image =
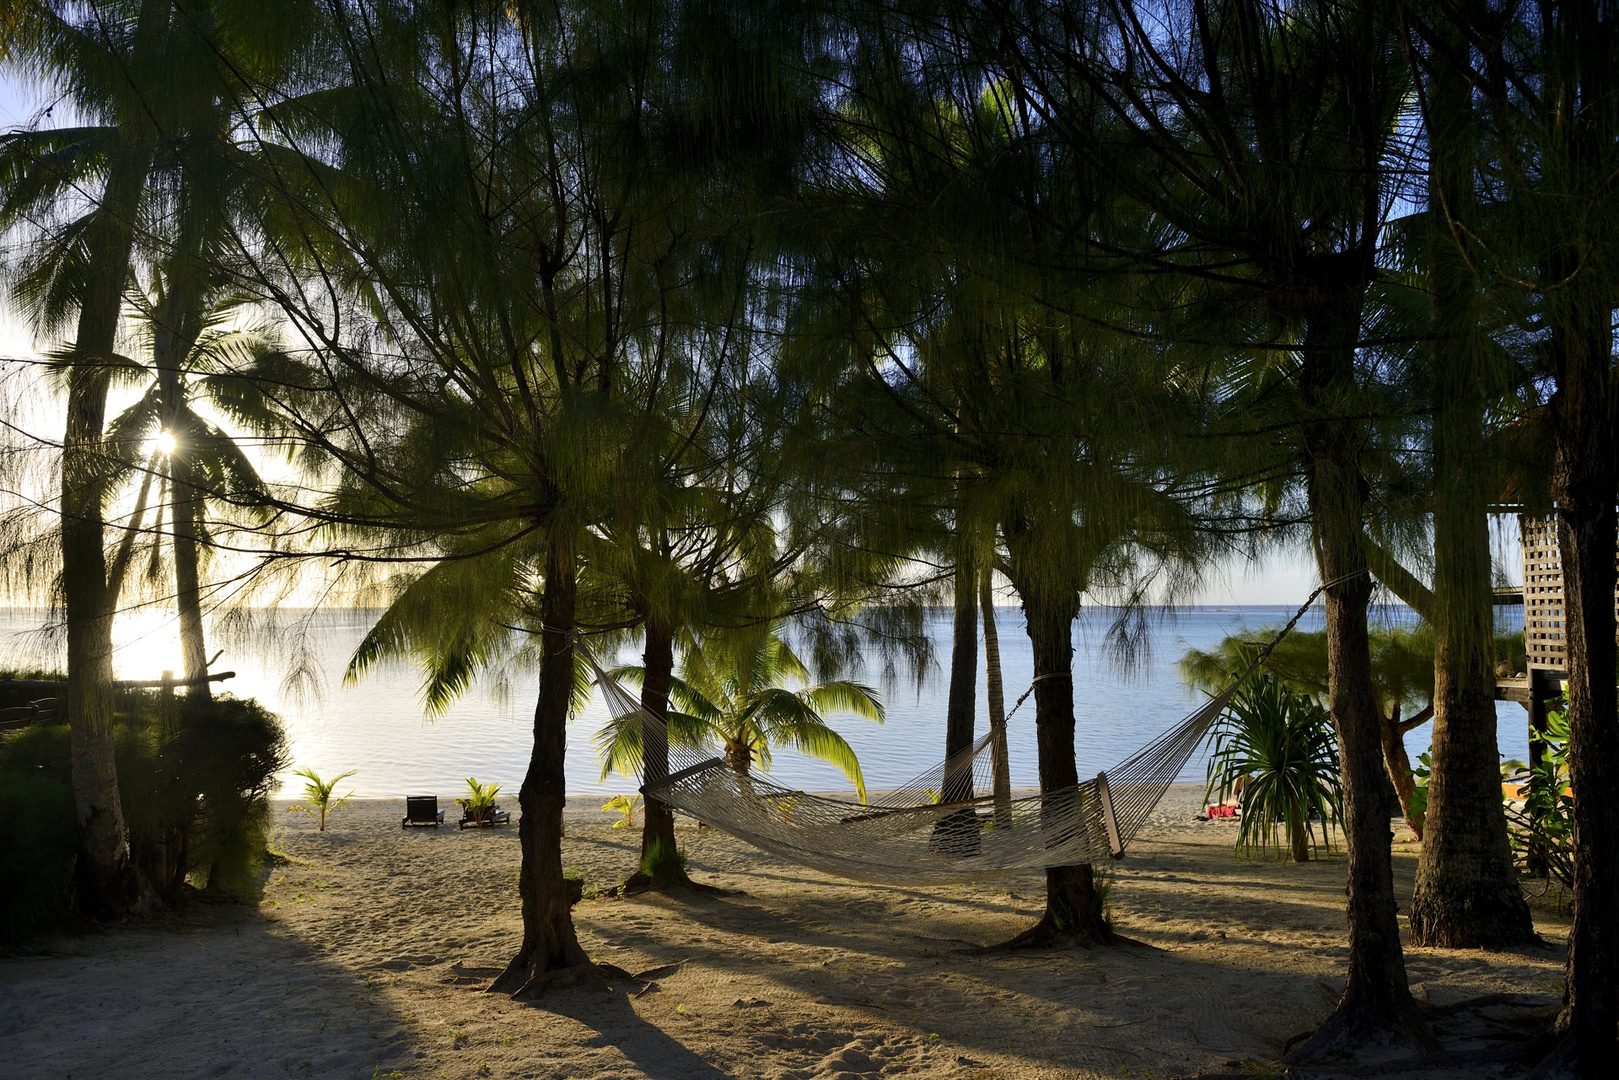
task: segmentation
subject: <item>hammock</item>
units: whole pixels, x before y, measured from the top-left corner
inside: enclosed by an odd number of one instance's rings
[[[788,861],[846,879],[893,885],[951,884],[1051,867],[1091,863],[1121,855],[1248,676],[1259,667],[1319,594],[1319,588],[1239,678],[1176,725],[1106,772],[1069,787],[1001,802],[972,793],[991,787],[992,731],[967,749],[867,803],[810,794],[784,787],[756,774],[741,774],[703,748],[670,743],[664,723],[599,667],[587,649],[575,645],[596,676],[611,715],[619,722],[639,720],[643,751],[666,747],[671,772],[648,776],[643,752],[643,794]],[[943,792],[966,796],[944,800]]]

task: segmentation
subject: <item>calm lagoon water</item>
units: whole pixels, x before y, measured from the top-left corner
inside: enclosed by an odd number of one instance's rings
[[[513,671],[477,684],[441,717],[424,719],[417,672],[406,664],[375,668],[356,686],[341,682],[347,659],[377,615],[373,610],[276,611],[259,617],[259,624],[215,627],[212,647],[226,650],[214,669],[239,673],[223,687],[239,696],[257,696],[284,716],[296,767],[314,767],[321,775],[357,770],[346,785],[363,797],[395,797],[410,793],[459,794],[467,777],[496,781],[515,796],[527,762],[535,685],[533,672]],[[1254,606],[1185,608],[1150,625],[1142,661],[1133,672],[1121,672],[1105,655],[1106,612],[1088,612],[1074,626],[1077,750],[1081,775],[1110,767],[1194,710],[1200,699],[1181,682],[1176,663],[1187,648],[1209,649],[1226,635],[1283,624],[1293,609]],[[888,715],[882,726],[846,717],[831,721],[857,751],[869,788],[881,789],[910,778],[942,758],[951,614],[940,610],[929,622],[939,661],[918,690],[914,678],[883,685],[875,668],[863,676],[881,689]],[[115,665],[120,678],[156,678],[162,670],[181,668],[173,615],[152,612],[119,619]],[[603,795],[633,790],[636,782],[617,775],[602,780],[590,738],[607,714],[598,696],[569,727],[567,773],[569,795]],[[47,616],[36,610],[0,609],[0,666],[58,662],[60,644],[41,631]],[[1008,710],[1030,684],[1033,663],[1019,608],[997,608]],[[773,779],[808,790],[848,789],[841,772],[788,750],[776,753]],[[1037,786],[1033,699],[1008,723],[1013,786]],[[1507,757],[1527,758],[1526,714],[1520,704],[1498,703],[1500,749]],[[1429,745],[1430,728],[1426,725],[1405,736],[1413,759]],[[1205,765],[1200,757],[1187,765],[1180,779],[1201,782]],[[1390,608],[1379,616],[1396,624],[1411,620],[1408,609]],[[979,673],[979,731],[987,726],[983,679]],[[1304,629],[1320,629],[1319,607],[1300,622]]]

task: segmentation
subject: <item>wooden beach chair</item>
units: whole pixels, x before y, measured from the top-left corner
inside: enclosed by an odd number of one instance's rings
[[[436,828],[443,824],[444,811],[437,807],[437,796],[406,796],[406,815],[402,821],[402,828],[430,825]]]
[[[464,812],[459,824],[459,828],[463,829],[471,827],[490,827],[510,824],[510,815],[507,811],[495,809],[481,818],[476,817],[469,812]]]

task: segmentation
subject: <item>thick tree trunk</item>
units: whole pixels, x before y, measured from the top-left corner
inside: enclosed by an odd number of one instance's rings
[[[1010,828],[1012,824],[1011,795],[1003,681],[993,591],[993,568],[987,566],[981,574],[980,601],[983,622],[988,719],[992,734],[991,746],[993,775],[992,787],[995,828]]]
[[[1296,1062],[1341,1053],[1366,1040],[1395,1036],[1434,1050],[1438,1046],[1410,995],[1397,919],[1392,877],[1389,781],[1383,763],[1378,709],[1373,684],[1366,613],[1373,584],[1361,542],[1364,512],[1356,426],[1336,415],[1354,387],[1354,348],[1359,336],[1360,296],[1339,285],[1340,295],[1319,297],[1306,334],[1301,389],[1309,414],[1304,421],[1304,441],[1309,469],[1308,490],[1319,571],[1324,584],[1330,708],[1339,744],[1348,858],[1349,973],[1346,988],[1334,1012],[1322,1027],[1289,1057]]]
[[[1614,382],[1608,299],[1597,295],[1572,312],[1553,331],[1553,348],[1558,356],[1558,387],[1551,404],[1556,443],[1553,477],[1563,569],[1568,665],[1569,768],[1573,802],[1574,862],[1574,914],[1566,963],[1565,1008],[1558,1025],[1569,1035],[1568,1057],[1585,1076],[1603,1074],[1613,1063],[1619,1031],[1619,801],[1609,796],[1619,787],[1619,696],[1616,692],[1615,600],[1616,494]]]
[[[81,849],[76,871],[78,904],[89,915],[109,918],[150,907],[156,898],[131,861],[116,774],[112,680],[112,627],[118,596],[109,586],[105,553],[103,504],[109,465],[102,437],[115,342],[139,204],[153,154],[151,136],[125,131],[114,151],[102,197],[86,235],[87,268],[68,379],[68,399],[61,468],[62,589],[66,623],[68,680],[66,710],[70,730],[71,770]],[[167,23],[168,3],[148,0],[142,5],[132,45],[132,70],[145,70]]]
[[[640,867],[618,890],[622,896],[650,890],[691,885],[679,856],[672,808],[648,795],[644,803]],[[648,620],[645,629],[641,707],[661,719],[666,718],[674,663],[673,633],[655,620]],[[643,731],[643,783],[650,787],[668,776],[669,761],[666,733],[662,728],[647,723]]]
[[[1013,580],[1022,598],[1034,662],[1037,739],[1041,791],[1046,797],[1078,784],[1072,673],[1072,624],[1078,613],[1078,591],[1053,591],[1022,573]],[[1047,907],[1039,923],[1007,942],[1005,947],[1033,947],[1065,941],[1088,945],[1112,940],[1091,864],[1047,868]]]
[[[541,990],[547,972],[584,967],[589,961],[577,938],[571,918],[571,905],[579,899],[579,887],[570,888],[564,879],[561,851],[565,797],[565,742],[574,676],[574,660],[571,636],[575,619],[576,579],[571,557],[560,538],[550,540],[541,598],[542,652],[539,693],[535,712],[534,741],[530,763],[519,793],[521,865],[519,883],[524,937],[519,951],[490,989],[518,996]]]
[[[1452,220],[1464,229],[1475,218],[1471,89],[1460,73],[1441,63],[1429,79],[1431,308],[1434,334],[1433,369],[1435,683],[1432,764],[1420,862],[1410,917],[1412,942],[1436,948],[1506,947],[1535,940],[1533,925],[1514,867],[1501,796],[1493,648],[1493,596],[1488,518],[1489,484],[1484,437],[1486,396],[1481,369],[1480,298],[1474,276],[1452,230]]]

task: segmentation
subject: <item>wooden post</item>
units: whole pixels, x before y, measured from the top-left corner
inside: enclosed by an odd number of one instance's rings
[[[1537,787],[1536,770],[1546,759],[1549,749],[1547,738],[1548,704],[1551,695],[1548,681],[1540,670],[1530,666],[1528,673],[1529,688],[1528,717],[1529,760],[1530,772],[1528,790],[1532,795]],[[1526,867],[1531,875],[1545,879],[1550,871],[1543,852],[1532,842],[1527,852]]]
[[[177,713],[174,690],[175,683],[173,670],[165,670],[161,673],[159,700],[159,734],[161,742],[165,745],[172,741],[177,735]]]

